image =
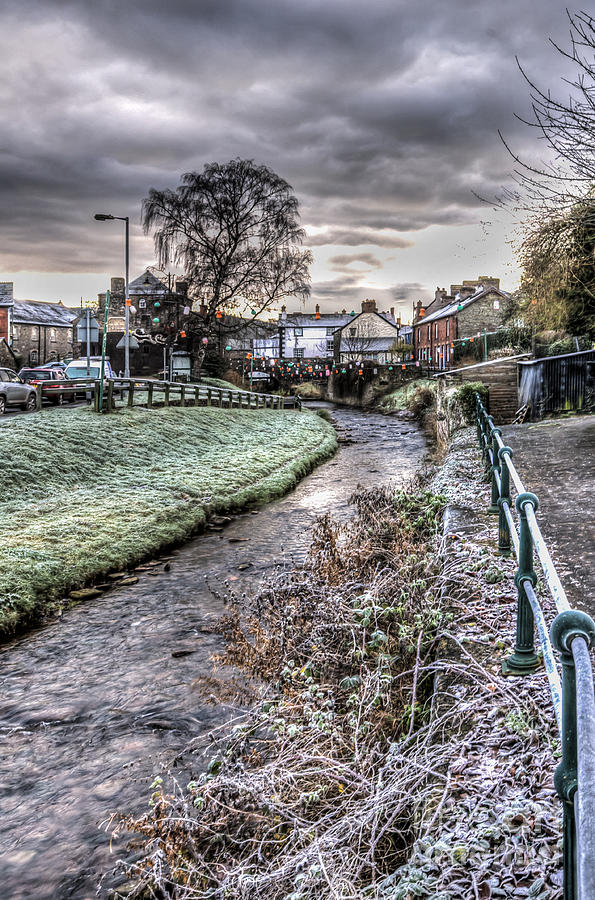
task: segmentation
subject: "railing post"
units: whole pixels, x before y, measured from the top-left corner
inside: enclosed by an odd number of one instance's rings
[[[500,494],[497,477],[501,475],[501,471],[500,460],[498,454],[499,449],[498,442],[498,438],[502,433],[501,428],[493,427],[490,432],[491,444],[491,458],[492,462],[491,469],[491,504],[488,511],[495,514],[499,514],[499,509],[498,502]]]
[[[113,392],[114,384],[112,379],[108,380],[107,403],[107,412],[110,413],[114,407],[113,404]]]
[[[128,398],[127,403],[128,407],[133,407],[134,403],[134,381],[130,380],[128,387]]]
[[[498,551],[503,556],[508,558],[511,554],[511,537],[507,518],[505,512],[505,504],[510,509],[512,505],[512,501],[510,495],[510,474],[508,466],[508,460],[512,458],[513,452],[510,447],[504,446],[498,452],[498,457],[500,464],[500,496],[498,500],[499,522],[499,528]]]
[[[194,391],[194,405],[196,408],[199,404],[199,388],[195,386]]]
[[[164,406],[167,407],[169,406],[169,399],[170,387],[169,382],[165,382],[164,387]]]
[[[564,811],[563,832],[564,887],[563,894],[564,900],[576,900],[580,897],[577,879],[577,846],[576,823],[574,813],[574,795],[578,786],[578,748],[576,670],[571,645],[575,637],[582,637],[590,648],[595,637],[595,622],[586,614],[576,610],[565,610],[554,619],[550,631],[550,636],[553,646],[559,651],[562,670],[562,726],[561,741],[562,759],[555,772],[554,783],[558,795],[562,801]]]
[[[36,410],[39,411],[42,409],[42,384],[37,384],[35,389],[36,395]]]
[[[151,381],[148,385],[148,390],[147,405],[149,409],[151,409],[153,405],[153,384]]]
[[[207,388],[207,406],[211,407],[212,403],[212,392],[211,388]]]
[[[536,511],[538,507],[538,499],[533,493],[525,492],[516,497],[516,507],[519,514],[520,526],[518,568],[514,578],[517,589],[517,613],[516,640],[514,653],[502,663],[503,673],[507,675],[523,675],[532,673],[540,665],[534,646],[534,618],[532,609],[524,588],[524,582],[529,581],[534,588],[538,579],[533,568],[533,543],[524,506],[530,503]]]
[[[180,389],[180,403],[181,407],[185,407],[186,403],[185,398],[185,386],[182,382]]]
[[[95,412],[100,412],[100,396],[101,392],[100,387],[100,382],[95,380],[94,385],[94,394],[93,398],[94,404],[94,408]]]
[[[476,393],[476,411],[477,433],[477,440],[481,447],[482,444],[482,417],[483,405],[480,398],[479,394]]]

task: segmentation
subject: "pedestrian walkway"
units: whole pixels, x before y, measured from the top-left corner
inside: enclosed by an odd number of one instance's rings
[[[503,440],[513,448],[515,466],[527,490],[536,494],[539,500],[538,520],[571,604],[595,616],[595,416],[579,416],[568,419],[553,419],[531,424],[502,426]]]

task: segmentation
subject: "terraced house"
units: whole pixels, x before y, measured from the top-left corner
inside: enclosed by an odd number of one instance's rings
[[[418,302],[414,320],[415,346],[416,360],[426,362],[439,369],[447,369],[453,367],[455,346],[467,341],[471,342],[480,338],[485,332],[493,333],[503,326],[511,300],[510,294],[500,289],[499,279],[481,276],[477,280],[451,286],[449,295],[444,289],[437,288],[434,301],[427,307]]]

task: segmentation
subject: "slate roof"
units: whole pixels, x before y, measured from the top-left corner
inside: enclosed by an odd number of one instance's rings
[[[489,287],[485,289],[481,288],[474,294],[464,299],[455,299],[455,301],[433,313],[416,321],[415,326],[420,325],[452,315],[458,311],[461,311],[474,302],[490,293],[495,293],[504,298],[508,299],[510,295],[503,291],[494,287]],[[461,305],[461,310],[458,309]]]
[[[279,327],[340,327],[355,317],[348,314],[327,314],[321,313],[320,318],[316,319],[315,314],[289,313],[286,319],[279,319],[278,323]]]
[[[52,303],[44,301],[32,301],[14,300],[13,318],[14,324],[22,324],[43,325],[61,327],[70,327],[79,315],[79,311],[68,308],[59,303]]]
[[[148,268],[140,276],[129,283],[129,294],[140,295],[145,294],[149,295],[162,294],[169,294],[168,286],[154,275]]]
[[[361,312],[354,316],[350,316],[343,324],[343,328],[358,318],[363,315],[367,315],[372,314],[377,316],[383,320],[387,324],[394,328],[396,333],[398,331],[398,327],[395,322],[388,316],[384,315],[377,310],[374,310],[369,312]]]

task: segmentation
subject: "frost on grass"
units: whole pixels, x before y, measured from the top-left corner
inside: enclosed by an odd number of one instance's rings
[[[8,632],[21,622],[39,612],[45,600],[61,598],[65,592],[188,537],[202,525],[207,514],[241,508],[246,503],[259,503],[286,492],[315,465],[333,453],[337,443],[331,426],[312,414],[289,411],[175,408],[163,409],[123,409],[109,416],[99,416],[86,409],[63,410],[38,417],[19,417],[2,425],[3,459],[12,476],[4,486],[0,506],[6,527],[0,554],[0,631]]]
[[[245,900],[312,900],[316,898],[470,900],[526,897],[549,900],[561,897],[561,812],[551,781],[559,750],[547,682],[541,671],[521,681],[502,678],[500,660],[512,650],[515,601],[512,561],[499,558],[494,551],[495,517],[477,515],[472,528],[445,534],[435,552],[442,498],[418,490],[366,492],[356,497],[358,516],[340,527],[325,519],[318,526],[308,563],[290,574],[277,573],[253,598],[231,598],[236,604],[225,623],[228,650],[219,663],[236,663],[262,693],[255,709],[224,739],[212,745],[209,759],[193,758],[196,774],[190,784],[156,783],[149,814],[138,820],[127,819],[120,827],[136,833],[133,862],[121,864],[128,877],[125,896]],[[451,497],[466,500],[468,513],[489,504],[489,489],[476,475],[479,456],[463,434],[433,487],[451,485]]]

